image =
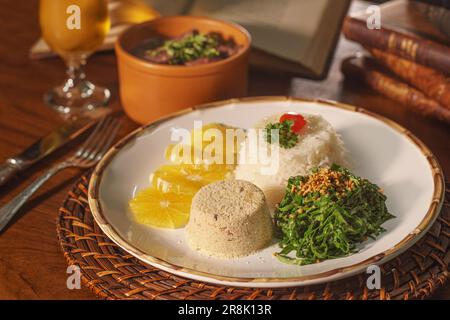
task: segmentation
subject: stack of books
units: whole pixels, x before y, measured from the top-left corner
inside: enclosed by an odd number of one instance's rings
[[[361,56],[348,58],[342,64],[342,71],[348,77],[363,81],[374,90],[399,102],[409,107],[412,111],[450,123],[450,9],[448,1],[435,1],[433,5],[420,1],[396,0],[381,6],[381,29],[368,27],[367,19],[373,12],[359,14],[347,17],[344,22],[343,31],[345,37],[361,44],[366,49],[367,54]]]

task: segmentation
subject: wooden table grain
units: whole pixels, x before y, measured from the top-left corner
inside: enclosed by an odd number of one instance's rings
[[[56,58],[32,62],[28,56],[29,48],[39,36],[37,8],[38,0],[0,0],[0,162],[19,152],[63,121],[42,102],[42,93],[63,80],[64,64]],[[94,295],[87,289],[69,290],[66,285],[67,275],[66,270],[67,266],[56,239],[55,220],[58,210],[68,190],[81,173],[75,169],[64,171],[47,183],[23,209],[10,227],[0,237],[0,299],[95,299]],[[287,95],[333,99],[363,107],[388,117],[404,126],[425,142],[437,157],[445,172],[446,178],[450,178],[450,128],[444,124],[413,115],[404,107],[356,84],[343,81],[339,68],[342,59],[358,50],[358,46],[341,39],[328,80],[316,82],[288,76],[267,74],[257,70],[251,70],[249,95]],[[101,53],[93,56],[89,61],[87,69],[88,77],[95,82],[113,89],[112,107],[120,107],[117,89],[117,73],[114,53]],[[25,172],[9,184],[0,189],[0,204],[4,204],[55,162],[62,159],[71,149],[65,148]],[[437,299],[450,299],[450,286],[446,285],[432,296]],[[124,135],[138,126],[127,119],[120,134]]]

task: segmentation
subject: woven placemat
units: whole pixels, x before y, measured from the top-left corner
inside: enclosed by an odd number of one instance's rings
[[[102,299],[221,299],[225,300],[244,299],[407,299],[425,298],[445,283],[449,276],[448,266],[450,261],[450,189],[446,188],[446,199],[441,214],[425,236],[408,251],[381,266],[381,290],[368,290],[366,286],[367,275],[363,274],[325,284],[302,287],[269,289],[228,287],[196,281],[176,276],[141,262],[121,249],[105,236],[94,221],[89,208],[87,197],[88,174],[85,174],[75,185],[61,207],[57,220],[57,231],[59,242],[69,265],[76,265],[80,267],[83,283]]]

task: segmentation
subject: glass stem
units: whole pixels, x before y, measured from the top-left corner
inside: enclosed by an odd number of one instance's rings
[[[89,55],[85,53],[78,52],[66,54],[62,56],[66,64],[66,78],[62,85],[56,87],[44,96],[45,102],[59,112],[64,115],[64,118],[81,115],[85,115],[95,109],[106,105],[110,98],[110,92],[107,88],[98,87],[86,79],[85,70],[86,61]]]
[[[80,59],[70,59],[67,63],[67,75],[68,77],[64,85],[64,91],[68,92],[69,91],[73,90],[74,88],[79,87],[85,82],[86,75],[85,74],[85,69],[86,61],[85,57]]]
[[[86,57],[82,56],[75,59],[69,58],[66,60],[67,68],[67,78],[63,86],[63,91],[68,99],[84,99],[90,97],[93,93],[95,87],[93,84],[86,80],[85,69],[86,61]]]

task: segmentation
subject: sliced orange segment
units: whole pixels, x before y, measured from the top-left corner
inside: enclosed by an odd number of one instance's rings
[[[243,130],[216,123],[204,125],[201,129],[192,130],[190,145],[176,144],[171,144],[166,148],[165,157],[170,161],[176,164],[227,164],[237,164],[237,155],[239,144],[245,137],[245,133]],[[227,129],[233,129],[234,131],[227,134]],[[228,151],[230,154],[227,160],[226,155]]]
[[[185,226],[189,219],[189,214],[192,200],[192,196],[190,195],[177,194],[170,192],[165,193],[154,188],[148,188],[139,192],[129,203],[131,209],[137,222],[139,223],[156,227],[167,228],[179,228]]]
[[[182,194],[194,194],[203,186],[213,182],[225,179],[231,176],[232,168],[231,166],[223,165],[163,165],[150,175],[150,181],[153,187],[164,192],[172,192]]]
[[[190,144],[184,145],[180,144],[170,145],[166,148],[165,158],[176,164],[170,165],[163,165],[150,175],[150,180],[152,187],[139,192],[129,203],[131,209],[137,222],[148,225],[165,228],[181,228],[188,222],[191,203],[193,195],[202,187],[210,183],[229,178],[237,162],[237,148],[240,141],[245,135],[245,131],[236,132],[231,136],[233,140],[230,139],[230,133],[226,134],[226,129],[235,129],[222,124],[213,123],[191,132],[191,139]],[[230,161],[225,155],[227,150],[231,150],[231,164],[225,164]],[[234,143],[234,147],[227,146],[227,142]],[[194,139],[201,139],[200,143]]]

